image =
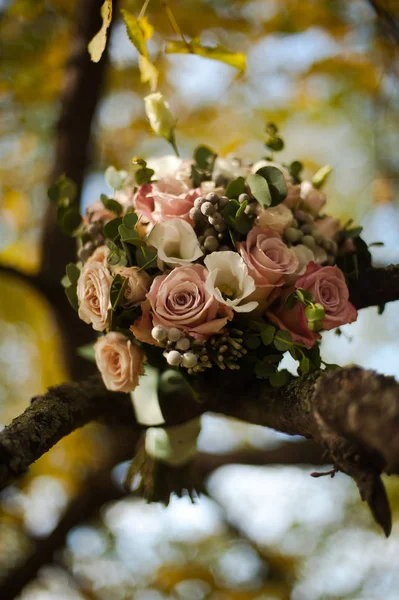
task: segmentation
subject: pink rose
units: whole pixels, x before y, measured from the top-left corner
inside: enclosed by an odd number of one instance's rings
[[[318,303],[323,305],[325,312],[325,317],[322,322],[322,326],[324,330],[329,330],[354,321],[357,319],[357,311],[353,305],[349,302],[349,293],[343,273],[337,266],[332,266],[322,267],[313,262],[308,265],[306,272],[296,281],[295,288],[302,288],[310,292]]]
[[[119,266],[114,269],[114,273],[121,275],[122,279],[127,277],[128,281],[124,290],[124,298],[122,302],[122,306],[129,308],[137,305],[144,300],[149,289],[150,277],[145,271],[141,270],[137,267],[123,267]]]
[[[109,326],[110,301],[110,289],[112,281],[112,277],[105,265],[101,262],[87,262],[83,268],[80,274],[77,285],[77,294],[79,305],[78,315],[86,323],[91,323],[95,331],[104,331]]]
[[[194,201],[200,194],[199,189],[192,189],[184,182],[174,177],[167,176],[154,183],[140,186],[134,197],[133,202],[135,208],[139,216],[152,223],[170,219],[179,218],[184,220],[191,224],[192,222],[189,216],[189,211],[193,207]]]
[[[335,241],[338,233],[341,229],[341,225],[340,220],[336,218],[331,216],[327,216],[320,219],[316,219],[314,222],[315,227],[324,237]]]
[[[138,384],[140,375],[144,373],[143,366],[144,355],[141,349],[140,349],[121,333],[111,332],[106,335],[99,338],[94,347],[97,366],[100,372],[106,388],[111,391],[115,391],[128,393],[134,390]]]
[[[141,303],[142,315],[130,326],[130,330],[133,334],[136,339],[141,342],[152,345],[159,345],[155,339],[153,338],[151,333],[153,326],[151,315],[151,308],[150,303],[147,299]]]
[[[298,260],[294,252],[286,246],[279,234],[272,230],[265,230],[259,227],[254,227],[249,233],[246,240],[237,244],[237,248],[248,267],[249,274],[254,280],[257,288],[271,288],[277,286],[282,286],[285,282],[286,276],[291,275],[296,272],[299,266]]]
[[[303,181],[300,185],[300,197],[302,201],[301,204],[307,210],[314,216],[318,214],[325,204],[326,202],[326,197],[325,193],[313,187],[312,183],[308,181]]]
[[[291,335],[294,342],[304,344],[308,349],[312,348],[315,343],[321,336],[317,333],[309,330],[307,321],[303,305],[297,302],[292,309],[288,310],[284,306],[286,298],[294,291],[294,288],[288,288],[284,293],[279,300],[278,306],[275,310],[267,312],[267,316],[271,322],[277,326],[280,329],[288,331]]]
[[[153,325],[161,325],[167,328],[175,327],[188,333],[195,338],[205,339],[211,335],[221,330],[233,316],[232,310],[227,306],[219,302],[206,288],[205,282],[209,272],[204,266],[195,265],[178,267],[171,271],[155,278],[147,296],[149,300],[153,314]]]

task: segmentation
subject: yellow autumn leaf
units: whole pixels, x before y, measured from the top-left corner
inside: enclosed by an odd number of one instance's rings
[[[112,0],[105,0],[105,1],[101,8],[102,24],[101,28],[98,32],[93,38],[88,45],[88,50],[90,54],[91,58],[93,62],[99,62],[104,51],[106,44],[107,35],[107,31],[112,19]]]
[[[159,74],[158,70],[150,60],[146,57],[140,54],[139,57],[139,66],[141,78],[141,83],[149,83],[151,91],[154,92],[157,88]]]
[[[243,53],[235,53],[220,45],[212,47],[202,45],[199,40],[195,39],[188,43],[181,41],[167,41],[165,51],[168,54],[174,53],[195,54],[210,59],[220,61],[233,67],[242,72],[246,70],[246,55]]]
[[[140,55],[149,60],[149,56],[146,44],[146,41],[151,38],[153,31],[153,27],[148,21],[146,17],[136,18],[133,14],[126,10],[121,10],[126,27],[127,33],[130,40],[136,48]]]

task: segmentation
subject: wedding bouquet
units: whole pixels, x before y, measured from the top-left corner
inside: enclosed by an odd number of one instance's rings
[[[323,212],[327,197],[321,189],[330,170],[328,166],[318,171],[311,181],[302,178],[302,163],[280,164],[269,155],[254,163],[236,158],[220,159],[205,145],[195,150],[193,161],[171,156],[146,161],[135,157],[131,173],[109,167],[105,178],[113,192],[90,205],[81,221],[65,198],[70,181],[63,179],[54,187],[51,194],[58,197],[61,224],[72,230],[78,241],[78,262],[69,265],[63,282],[69,299],[83,321],[101,333],[94,346],[96,362],[107,390],[133,393],[138,419],[146,425],[162,425],[162,413],[155,411],[145,394],[135,394],[149,383],[143,376],[145,364],[162,373],[179,372],[189,383],[205,377],[211,370],[220,372],[221,381],[231,371],[241,371],[266,380],[273,386],[285,385],[294,376],[278,366],[287,351],[297,362],[299,375],[321,367],[322,361],[319,350],[320,333],[357,320],[357,310],[351,305],[343,267],[349,263],[354,270],[356,253],[359,230]],[[147,453],[174,466],[184,464],[192,457],[199,428],[197,421],[184,428],[166,429],[151,427],[147,432],[145,447]],[[275,126],[267,126],[267,147],[269,152],[281,149],[283,143]]]

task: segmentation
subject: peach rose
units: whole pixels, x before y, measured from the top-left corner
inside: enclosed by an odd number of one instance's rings
[[[266,314],[270,321],[280,329],[288,331],[291,335],[294,342],[304,344],[308,349],[312,348],[316,341],[321,338],[320,334],[309,330],[304,308],[302,304],[296,303],[292,309],[288,310],[284,306],[286,298],[296,289],[293,288],[287,288],[279,300],[277,307],[272,311],[267,312]]]
[[[313,187],[312,183],[308,181],[303,181],[300,185],[300,191],[301,205],[310,212],[313,216],[317,215],[326,203],[326,197],[325,193]]]
[[[77,283],[77,295],[79,303],[78,315],[86,323],[91,323],[95,331],[104,331],[109,324],[110,294],[110,289],[112,281],[112,277],[105,265],[101,262],[87,262],[82,270]]]
[[[105,245],[103,245],[96,248],[91,256],[87,259],[86,264],[90,262],[92,263],[95,262],[99,262],[105,265],[107,265],[107,258],[110,251],[108,247]]]
[[[167,328],[174,327],[187,332],[195,338],[205,339],[211,335],[221,330],[233,316],[232,309],[221,303],[207,290],[205,283],[209,272],[205,267],[198,265],[178,267],[169,272],[155,278],[147,296],[151,304],[153,325],[161,325]]]
[[[284,230],[292,224],[293,216],[291,210],[283,204],[281,204],[276,206],[261,210],[256,220],[256,225],[263,229],[271,229],[279,234],[282,234]]]
[[[200,194],[199,189],[192,189],[184,182],[174,177],[169,176],[161,178],[158,182],[140,186],[135,195],[133,201],[137,214],[147,221],[153,223],[169,219],[179,218],[184,220],[191,224],[192,222],[189,216],[189,211],[193,207],[194,201]]]
[[[111,391],[115,391],[128,393],[134,390],[138,384],[140,375],[144,372],[143,366],[144,356],[143,352],[124,335],[116,332],[111,332],[99,338],[94,347],[97,366],[100,372],[106,388]]]
[[[151,278],[145,271],[141,270],[137,267],[125,267],[119,266],[115,268],[114,273],[121,275],[121,277],[129,279],[124,290],[124,298],[121,305],[126,308],[130,308],[137,305],[144,300],[149,289]]]
[[[323,305],[325,312],[325,317],[322,322],[322,326],[324,330],[329,330],[354,321],[357,319],[357,309],[349,302],[349,294],[344,275],[340,269],[336,266],[332,266],[322,267],[313,262],[308,265],[306,272],[296,281],[295,288],[302,288],[310,292],[318,303]]]
[[[287,195],[282,204],[292,210],[295,210],[301,202],[300,195],[300,185],[298,184],[287,183],[287,187],[288,191]]]
[[[262,288],[280,286],[284,284],[287,276],[297,272],[299,265],[298,260],[294,252],[289,248],[285,244],[279,235],[274,230],[265,230],[255,226],[249,233],[246,240],[237,244],[237,248],[248,267],[249,274],[254,280],[257,288],[262,287]]]
[[[153,338],[151,333],[153,326],[151,315],[151,306],[149,301],[145,299],[141,304],[142,315],[130,326],[130,330],[136,339],[141,342],[152,345],[159,345],[155,339]]]
[[[116,217],[115,213],[105,208],[102,202],[99,200],[93,203],[87,207],[86,211],[86,215],[83,220],[87,223],[93,223],[101,220],[104,224]]]
[[[327,216],[320,219],[316,219],[314,222],[314,226],[324,237],[336,241],[337,235],[341,228],[341,222],[336,218],[331,216]]]

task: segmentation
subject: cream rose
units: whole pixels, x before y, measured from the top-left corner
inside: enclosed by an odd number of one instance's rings
[[[105,265],[107,265],[107,258],[110,251],[108,247],[106,245],[102,245],[102,246],[97,247],[91,256],[87,259],[86,264],[88,263],[99,262]]]
[[[231,251],[221,251],[211,253],[205,258],[204,262],[209,271],[209,274],[206,281],[206,288],[219,302],[226,305],[237,312],[250,312],[258,306],[258,301],[248,301],[248,297],[255,291],[255,284],[253,279],[248,273],[248,268],[244,261],[238,253]]]
[[[181,181],[189,187],[192,188],[191,168],[194,163],[193,160],[182,159],[173,155],[166,155],[158,158],[150,158],[147,162],[147,167],[154,170],[154,178],[158,180],[168,176],[171,176]]]
[[[146,295],[149,289],[151,278],[145,271],[141,270],[137,267],[127,267],[117,266],[114,271],[115,274],[118,274],[127,279],[128,281],[124,290],[124,298],[121,304],[126,308],[130,308],[137,305],[145,300]]]
[[[176,267],[170,273],[155,277],[147,297],[150,303],[153,325],[161,325],[167,328],[174,327],[188,332],[192,337],[204,339],[221,330],[232,317],[233,313],[230,309],[216,299],[208,290],[205,284],[208,272],[203,266],[197,265]],[[143,325],[147,317],[144,312],[145,306],[143,306]],[[143,329],[139,327],[139,335]]]
[[[94,346],[96,362],[98,368],[100,372],[106,388],[111,391],[123,392],[127,393],[133,391],[138,384],[140,375],[144,372],[143,367],[144,355],[141,349],[140,349],[121,333],[111,332],[106,335],[99,338]]]
[[[78,315],[85,322],[92,325],[94,330],[99,331],[104,331],[109,324],[110,308],[110,289],[112,281],[112,277],[105,265],[101,262],[87,262],[82,270],[77,285],[77,294],[79,305]]]
[[[158,250],[158,258],[169,266],[182,265],[187,265],[201,257],[203,253],[200,248],[197,236],[193,228],[186,222],[180,219],[172,219],[165,222],[158,223],[153,227],[147,242]]]
[[[261,210],[256,219],[256,225],[263,229],[270,229],[280,234],[282,234],[286,228],[292,224],[293,218],[292,211],[288,207],[283,204],[280,204],[276,206]]]

